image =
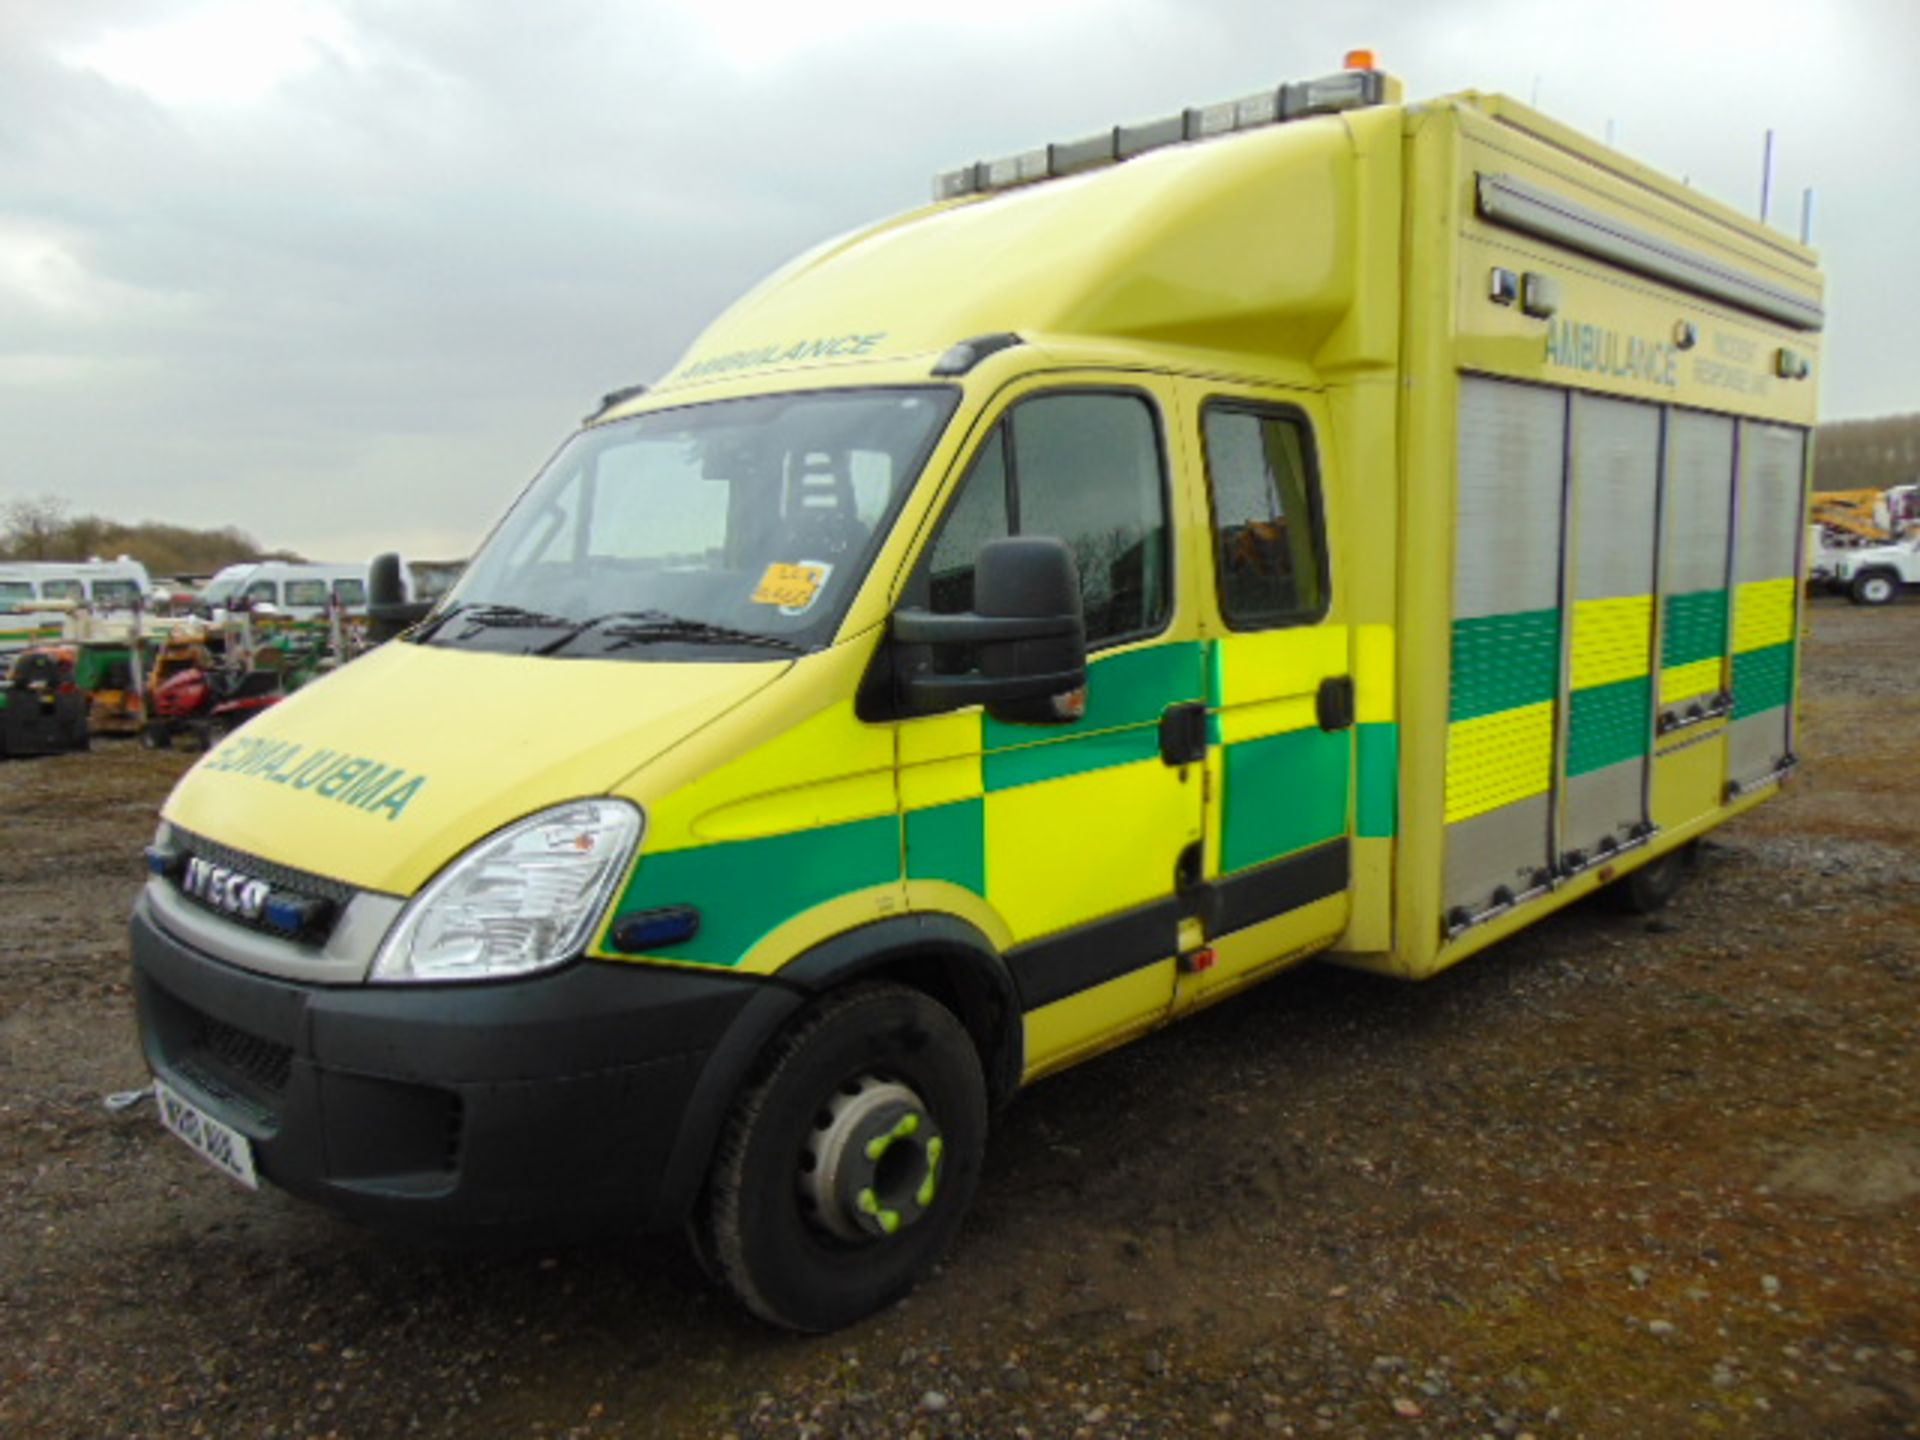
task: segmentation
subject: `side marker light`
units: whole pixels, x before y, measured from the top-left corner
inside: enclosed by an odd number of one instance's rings
[[[643,954],[692,939],[700,927],[700,912],[693,906],[676,906],[645,911],[622,917],[613,925],[610,937],[613,948],[626,954]]]

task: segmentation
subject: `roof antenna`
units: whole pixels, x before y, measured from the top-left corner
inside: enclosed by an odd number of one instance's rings
[[[1800,230],[1800,240],[1802,244],[1810,244],[1811,227],[1814,202],[1814,190],[1810,186],[1803,189]]]

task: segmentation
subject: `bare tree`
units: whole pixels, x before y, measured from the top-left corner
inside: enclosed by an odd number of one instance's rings
[[[1817,428],[1815,456],[1815,489],[1822,490],[1884,489],[1920,479],[1920,413],[1861,420],[1828,423]]]
[[[48,560],[84,557],[70,557],[61,553],[67,540],[68,502],[50,495],[9,501],[0,507],[0,555],[17,560]]]

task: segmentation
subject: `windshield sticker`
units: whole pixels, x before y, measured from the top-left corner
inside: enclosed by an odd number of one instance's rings
[[[304,791],[396,821],[426,783],[426,778],[366,757],[329,749],[310,750],[302,743],[235,734],[199,763],[202,769],[251,777]]]
[[[804,560],[798,563],[798,568],[810,572],[813,577],[815,590],[804,603],[780,607],[779,613],[785,616],[800,616],[810,609],[833,572],[833,565],[826,562]]]
[[[750,597],[753,603],[778,606],[783,614],[797,615],[805,612],[813,603],[831,570],[831,566],[809,561],[788,564],[780,563],[769,564]]]

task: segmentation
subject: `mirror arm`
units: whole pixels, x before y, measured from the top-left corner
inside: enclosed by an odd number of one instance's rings
[[[1081,622],[1077,615],[994,617],[969,613],[939,614],[922,610],[900,610],[893,617],[893,636],[900,643],[932,645],[968,645],[1021,641],[1077,634]]]
[[[907,701],[915,712],[942,711],[998,701],[1047,698],[1079,688],[1086,683],[1086,670],[1079,669],[1038,675],[1015,677],[991,677],[974,674],[954,676],[915,676],[904,681],[903,687]]]
[[[434,602],[427,601],[415,602],[369,603],[366,609],[370,619],[402,626],[413,624],[425,618],[432,609]]]

